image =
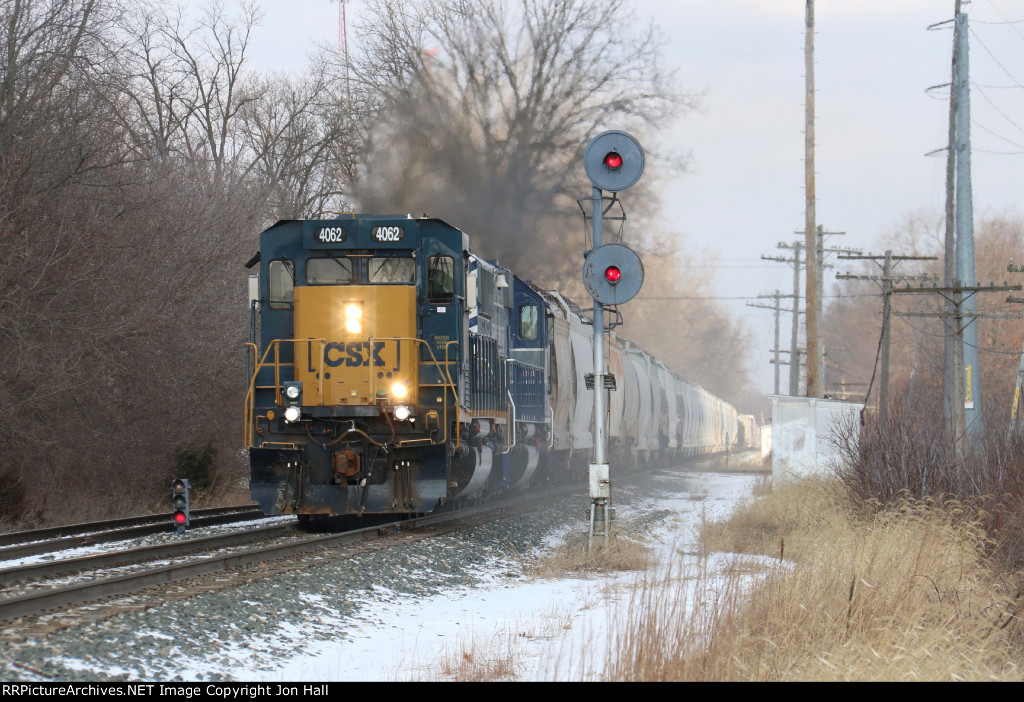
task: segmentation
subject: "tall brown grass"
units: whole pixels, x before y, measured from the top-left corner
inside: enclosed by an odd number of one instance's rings
[[[605,668],[608,679],[623,681],[699,680],[704,681],[808,681],[1019,680],[1022,676],[1020,598],[988,559],[989,540],[975,517],[958,503],[906,498],[895,500],[888,508],[855,514],[838,483],[814,480],[789,487],[744,505],[731,519],[705,529],[705,553],[696,564],[677,563],[670,571],[650,574],[615,621],[613,646]],[[707,552],[756,552],[767,556],[758,574],[747,568],[712,570]]]

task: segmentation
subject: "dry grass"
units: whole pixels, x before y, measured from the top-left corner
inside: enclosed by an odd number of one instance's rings
[[[850,502],[837,483],[809,480],[745,500],[726,521],[703,524],[700,553],[674,551],[670,563],[657,563],[652,550],[620,524],[611,548],[586,551],[584,537],[573,537],[540,563],[522,566],[529,574],[546,578],[639,569],[631,589],[601,592],[594,596],[613,607],[600,636],[609,642],[606,660],[585,635],[588,649],[554,655],[551,679],[562,679],[573,661],[599,661],[592,669],[609,681],[1019,681],[1024,676],[1024,591],[1012,584],[1018,574],[1000,573],[983,527],[989,518],[958,502],[903,499],[886,506]],[[448,680],[515,680],[528,654],[527,644],[538,638],[551,639],[553,651],[573,621],[571,614],[552,612],[525,626],[518,622],[484,638],[472,635],[444,654],[437,675]]]
[[[601,539],[595,539],[593,548],[587,548],[588,535],[575,533],[549,553],[534,561],[521,564],[525,573],[532,577],[547,578],[584,575],[590,573],[633,571],[644,570],[651,565],[651,550],[644,544],[642,535],[623,530],[617,523],[606,547]]]
[[[995,573],[986,557],[986,535],[958,504],[903,500],[893,508],[857,520],[834,487],[813,481],[747,504],[731,520],[708,528],[708,547],[752,551],[779,558],[760,577],[743,570],[733,576],[709,570],[707,558],[684,574],[679,566],[669,573],[647,579],[617,623],[612,656],[605,669],[612,680],[812,681],[1015,680],[1022,679],[1021,622],[1014,611],[1021,605]],[[678,586],[686,575],[688,587]]]

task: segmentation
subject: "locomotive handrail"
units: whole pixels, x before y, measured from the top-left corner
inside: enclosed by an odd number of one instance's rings
[[[410,341],[416,344],[422,344],[429,353],[431,361],[437,370],[446,394],[451,388],[453,398],[457,407],[458,400],[457,393],[449,371],[449,365],[453,362],[449,359],[448,347],[458,341],[450,341],[445,344],[445,360],[443,369],[427,340],[414,337],[369,337],[371,342],[375,340]],[[439,441],[431,441],[431,445],[440,445],[446,443],[448,439],[448,403],[446,400],[443,404],[443,417],[442,422],[444,426],[443,435]],[[399,441],[398,447],[415,444],[420,440]],[[458,439],[455,447],[458,448]]]
[[[247,447],[253,446],[253,442],[255,430],[253,419],[255,401],[256,379],[260,371],[268,365],[267,359],[271,352],[275,352],[273,361],[274,373],[275,405],[282,405],[280,371],[281,366],[295,366],[294,361],[290,363],[281,363],[279,355],[279,348],[282,343],[307,342],[319,342],[321,346],[320,361],[318,376],[318,393],[322,396],[323,388],[323,349],[327,343],[325,338],[305,338],[303,339],[275,339],[265,350],[262,358],[257,362],[258,348],[254,342],[246,342],[246,347],[252,350],[254,365],[254,370],[250,379],[245,399],[245,417],[244,440]]]
[[[318,395],[322,397],[323,393],[324,357],[323,350],[328,342],[323,338],[304,338],[302,339],[276,339],[268,346],[260,360],[256,361],[258,348],[254,342],[246,342],[246,347],[252,351],[255,367],[250,380],[245,399],[245,426],[244,437],[245,445],[249,447],[253,446],[255,429],[253,419],[255,401],[256,379],[260,371],[269,365],[268,358],[273,350],[275,405],[282,405],[280,371],[281,366],[295,366],[295,362],[285,363],[280,362],[279,348],[282,343],[311,342],[319,342],[321,349],[318,372]],[[443,369],[427,340],[411,337],[370,337],[369,341],[380,340],[401,342],[406,341],[423,345],[430,355],[431,361],[439,373],[446,393],[450,389],[456,404],[458,400],[454,382],[448,369],[452,362],[449,357],[449,347],[458,341],[447,341],[445,348],[445,360]],[[448,402],[443,402],[443,437],[432,444],[445,444],[448,439]],[[460,432],[456,431],[456,449],[460,441]],[[399,441],[399,446],[405,445]]]
[[[502,455],[508,455],[515,446],[517,442],[516,413],[516,406],[512,394],[512,385],[509,381],[509,372],[508,370],[510,361],[518,363],[515,359],[503,358],[505,376],[506,392],[510,409],[510,416],[509,433],[511,440],[511,444],[506,440],[506,450],[502,452]]]

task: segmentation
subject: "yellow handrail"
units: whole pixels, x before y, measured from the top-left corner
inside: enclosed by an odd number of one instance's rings
[[[282,366],[296,367],[294,362],[281,363],[279,350],[282,343],[319,342],[322,350],[319,354],[318,381],[318,396],[323,398],[324,352],[327,342],[324,338],[307,338],[305,339],[275,339],[266,349],[261,359],[257,362],[258,348],[254,342],[246,342],[246,348],[252,352],[254,367],[245,398],[244,414],[245,418],[244,439],[246,447],[253,447],[256,427],[254,422],[256,379],[260,371],[271,363],[268,359],[273,351],[275,405],[282,406],[280,371]],[[458,341],[447,341],[445,348],[445,359],[443,369],[429,343],[422,339],[410,337],[370,337],[369,341],[381,340],[402,342],[407,341],[425,346],[442,381],[445,394],[450,388],[456,411],[458,406],[458,398],[456,388],[450,372],[449,347]],[[446,400],[443,404],[443,435],[439,441],[431,441],[434,445],[446,443],[448,438],[448,404]],[[456,432],[456,449],[458,447],[461,437],[457,427]],[[371,387],[376,386],[371,375]],[[408,445],[400,441],[399,446]]]
[[[254,370],[246,393],[244,412],[245,417],[244,440],[246,447],[252,447],[254,443],[255,426],[253,417],[255,397],[256,379],[260,371],[267,365],[268,357],[273,350],[275,405],[282,406],[280,374],[280,366],[295,366],[294,362],[281,364],[279,350],[281,343],[304,342],[311,342],[318,341],[321,345],[319,374],[319,391],[322,395],[323,361],[323,355],[322,350],[326,343],[326,339],[305,338],[307,339],[275,339],[265,350],[262,358],[257,362],[258,347],[252,342],[246,342],[246,347],[252,350],[254,365]]]

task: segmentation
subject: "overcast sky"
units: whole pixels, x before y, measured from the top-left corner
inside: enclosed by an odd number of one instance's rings
[[[754,331],[756,358],[750,363],[760,390],[772,392],[774,370],[769,362],[773,336],[773,314],[745,306],[760,294],[792,293],[792,267],[762,260],[761,255],[785,255],[776,244],[795,240],[804,225],[804,0],[635,0],[638,15],[655,20],[668,42],[664,58],[677,69],[680,88],[703,95],[701,111],[686,114],[643,145],[649,153],[670,150],[691,154],[689,172],[667,183],[663,193],[665,229],[681,233],[688,247],[709,252],[705,265],[717,265],[715,292]],[[952,18],[954,0],[819,0],[815,5],[817,222],[828,230],[847,232],[828,243],[882,253],[889,235],[910,215],[940,216],[944,205],[945,154],[925,155],[946,145],[949,91],[927,88],[949,82],[952,35],[949,25],[930,31],[928,27]],[[1020,176],[1024,170],[1024,2],[1009,0],[977,0],[969,4],[974,207],[976,221],[995,214],[1019,215]],[[257,68],[298,69],[312,44],[338,42],[338,4],[331,0],[261,0],[267,15],[254,47]],[[350,28],[358,19],[362,2],[351,0],[347,10]],[[788,319],[783,320],[783,345],[788,347]],[[841,267],[825,272],[829,286]],[[781,388],[789,387],[784,368]]]

